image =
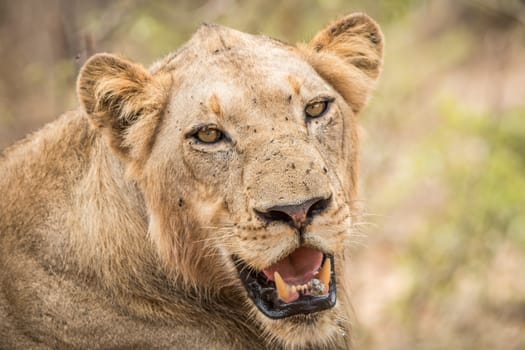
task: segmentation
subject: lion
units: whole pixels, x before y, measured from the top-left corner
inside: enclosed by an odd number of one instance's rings
[[[81,68],[76,85],[80,107],[5,150],[0,160],[0,266],[0,349],[348,349],[351,345],[351,307],[348,292],[348,251],[357,218],[358,147],[357,116],[369,98],[382,66],[383,34],[374,20],[359,12],[331,22],[306,43],[292,45],[264,36],[252,35],[217,25],[204,24],[183,47],[147,68],[126,58],[106,53],[93,55]]]

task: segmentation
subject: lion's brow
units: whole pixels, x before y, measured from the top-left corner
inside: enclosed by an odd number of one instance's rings
[[[296,95],[299,95],[300,93],[301,88],[301,84],[299,80],[296,76],[290,74],[287,78],[288,81]]]
[[[212,112],[219,116],[220,114],[221,116],[222,107],[221,109],[220,101],[217,95],[215,93],[211,95],[208,102],[209,104],[209,106]]]

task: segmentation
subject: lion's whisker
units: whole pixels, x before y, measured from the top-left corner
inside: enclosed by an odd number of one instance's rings
[[[365,216],[370,216],[377,217],[388,218],[392,216],[388,215],[380,214],[368,213],[362,213],[358,215],[362,217]]]

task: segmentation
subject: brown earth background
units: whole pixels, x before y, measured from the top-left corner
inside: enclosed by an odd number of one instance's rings
[[[252,33],[262,33],[292,42],[307,40],[330,19],[355,11],[366,12],[381,23],[386,37],[385,67],[376,94],[361,117],[363,128],[361,182],[361,194],[365,211],[355,238],[352,281],[353,301],[356,317],[354,335],[359,349],[525,349],[525,0],[381,0],[375,1],[315,0],[101,1],[34,0],[18,1],[0,0],[0,150],[68,110],[76,108],[75,79],[79,68],[89,55],[103,51],[119,53],[147,65],[181,45],[202,22],[214,22]]]

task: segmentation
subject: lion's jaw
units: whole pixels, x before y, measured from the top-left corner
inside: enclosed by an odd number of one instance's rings
[[[298,232],[282,224],[272,227],[258,228],[254,225],[234,230],[237,237],[245,237],[241,244],[236,245],[234,257],[243,257],[234,259],[241,281],[244,285],[243,293],[252,310],[251,314],[262,324],[267,338],[283,343],[292,348],[313,345],[319,346],[332,344],[337,336],[348,331],[349,326],[344,303],[344,281],[341,273],[343,257],[344,236],[349,236],[351,221],[349,212],[346,208],[338,210],[341,214],[345,213],[349,216],[340,215],[343,222],[337,223],[333,220],[320,216],[309,225],[300,238]],[[286,283],[296,290],[296,285],[307,286],[306,290],[299,291],[289,296],[290,302],[283,302],[281,292],[277,290],[275,278],[270,274],[274,271],[279,271]],[[329,268],[328,279],[320,296],[313,296],[309,284],[313,280],[323,280],[319,275],[326,266],[332,265],[333,271]],[[258,235],[266,237],[250,241],[249,236],[253,239]],[[334,209],[328,214],[333,214],[338,209]],[[250,279],[246,277],[247,273],[252,275]],[[261,295],[256,295],[261,288]],[[260,301],[265,297],[269,299]]]

